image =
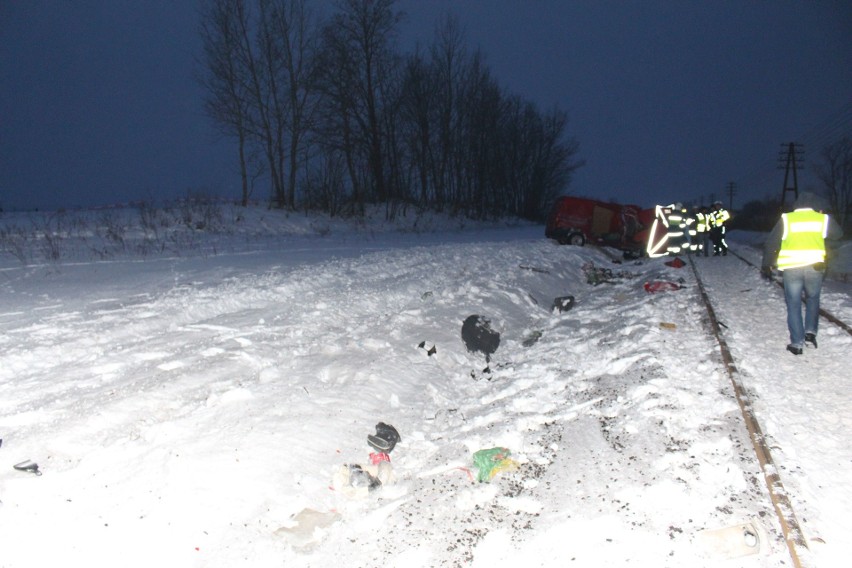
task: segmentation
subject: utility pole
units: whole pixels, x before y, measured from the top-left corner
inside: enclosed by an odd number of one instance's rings
[[[783,161],[785,171],[784,184],[782,192],[781,205],[783,211],[787,193],[792,191],[793,195],[792,203],[798,198],[798,186],[797,171],[799,162],[804,162],[802,145],[791,142],[787,145],[786,156],[783,149],[786,144],[782,144],[782,150],[779,154],[779,170],[782,166],[780,165]],[[790,175],[792,172],[792,187],[790,184]]]
[[[727,189],[729,200],[729,211],[733,211],[733,197],[736,193],[736,183],[730,181],[727,185]]]

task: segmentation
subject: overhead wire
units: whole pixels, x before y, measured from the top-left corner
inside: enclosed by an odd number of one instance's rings
[[[753,189],[749,193],[754,197],[768,191],[770,183],[775,183],[779,179],[778,170],[786,167],[786,146],[790,143],[796,144],[797,150],[796,159],[799,167],[808,162],[807,155],[813,156],[812,160],[816,159],[825,147],[847,136],[852,136],[852,101],[850,101],[828,115],[799,137],[787,142],[779,142],[779,153],[775,159],[768,159],[762,163],[750,173],[738,179],[738,187],[746,190]]]

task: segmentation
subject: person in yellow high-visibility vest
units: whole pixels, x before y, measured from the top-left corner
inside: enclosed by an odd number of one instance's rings
[[[796,201],[793,211],[782,215],[765,243],[762,264],[762,273],[770,279],[773,264],[782,273],[787,311],[787,322],[790,339],[786,349],[795,355],[801,355],[806,342],[816,348],[817,342],[820,295],[826,264],[826,239],[836,239],[843,235],[841,228],[830,220],[830,216],[819,211],[822,207],[818,197],[809,193],[802,193]],[[802,313],[802,295],[804,291],[805,309],[804,320]]]
[[[721,255],[726,256],[728,251],[728,247],[725,238],[727,221],[731,218],[730,212],[724,208],[721,201],[715,201],[710,216],[710,234],[714,249],[713,256],[717,256]]]
[[[711,246],[710,234],[711,224],[711,219],[709,210],[706,206],[702,206],[695,212],[696,228],[698,249],[699,255],[703,250],[703,256],[708,257]]]

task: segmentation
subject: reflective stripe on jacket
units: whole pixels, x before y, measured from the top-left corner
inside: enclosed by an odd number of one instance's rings
[[[783,231],[781,246],[778,257],[778,269],[781,270],[812,265],[825,260],[825,240],[828,230],[828,216],[810,209],[800,209],[782,215]]]
[[[726,221],[730,219],[730,214],[725,208],[721,208],[711,213],[710,218],[710,227],[719,227],[723,226]]]

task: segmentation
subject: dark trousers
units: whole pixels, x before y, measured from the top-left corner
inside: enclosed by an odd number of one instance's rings
[[[707,231],[699,232],[698,235],[698,239],[701,249],[699,252],[703,251],[703,254],[706,258],[709,254],[712,244],[710,234],[708,229]]]
[[[710,235],[713,242],[714,256],[721,254],[726,256],[728,248],[724,238],[725,232],[725,226],[720,227],[713,227],[710,232]]]

